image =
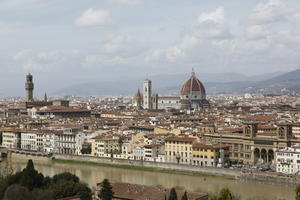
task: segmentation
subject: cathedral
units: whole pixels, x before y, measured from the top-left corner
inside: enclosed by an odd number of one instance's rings
[[[140,89],[133,97],[133,106],[139,109],[156,110],[180,109],[185,110],[198,110],[210,107],[210,105],[206,97],[206,91],[204,86],[200,80],[196,76],[194,70],[189,79],[185,81],[181,88],[180,96],[160,96],[157,94],[152,94],[152,85],[151,80],[145,80],[143,87],[143,94],[140,93]]]

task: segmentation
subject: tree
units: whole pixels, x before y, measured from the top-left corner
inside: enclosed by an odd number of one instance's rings
[[[235,199],[234,196],[233,196],[228,188],[224,188],[220,191],[219,195],[215,195],[211,197],[211,200],[233,200]]]
[[[61,180],[55,184],[51,185],[50,190],[52,191],[54,199],[58,199],[72,196],[79,195],[81,200],[90,200],[92,199],[91,194],[91,190],[85,184],[81,183],[72,182],[72,181]]]
[[[5,192],[4,196],[4,200],[32,200],[31,195],[28,189],[25,187],[16,184],[12,184],[14,185],[9,186]]]
[[[108,180],[109,179],[104,179],[102,183],[101,182],[101,187],[100,194],[98,196],[103,200],[112,200],[113,194],[112,187]]]
[[[68,172],[63,172],[65,173],[56,174],[58,175],[53,176],[53,183],[56,183],[63,180],[65,181],[69,181],[77,183],[79,183],[79,177],[78,177],[75,175]]]
[[[173,187],[170,192],[170,194],[168,200],[177,200],[177,194],[175,189]]]
[[[233,196],[228,188],[225,188],[221,189],[219,198],[221,199],[219,200],[233,200]]]
[[[31,192],[33,189],[34,188],[38,188],[42,187],[44,178],[43,174],[39,173],[35,170],[34,165],[31,159],[29,159],[26,167],[22,172],[22,176],[20,180],[20,184],[25,187],[27,187]]]
[[[187,192],[185,191],[184,195],[183,195],[181,200],[188,200]]]
[[[300,200],[300,184],[298,184],[295,189],[296,196],[296,200]]]

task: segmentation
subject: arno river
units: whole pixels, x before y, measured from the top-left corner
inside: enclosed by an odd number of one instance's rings
[[[263,184],[252,182],[245,182],[237,180],[233,180],[220,177],[211,177],[170,174],[154,172],[139,171],[126,169],[101,167],[102,166],[95,166],[80,164],[72,164],[45,162],[34,162],[36,169],[45,175],[52,176],[58,173],[67,171],[75,174],[80,177],[81,180],[89,184],[91,188],[94,187],[105,178],[115,181],[156,186],[160,185],[168,188],[175,187],[188,190],[188,191],[203,192],[211,194],[215,193],[224,187],[228,187],[235,195],[239,196],[241,200],[266,200],[281,199],[290,200],[295,199],[294,191],[294,187],[288,186],[280,186],[268,184]],[[26,165],[27,160],[23,159],[13,159],[11,166],[15,171],[22,170]],[[2,162],[0,166],[4,166],[5,162]]]

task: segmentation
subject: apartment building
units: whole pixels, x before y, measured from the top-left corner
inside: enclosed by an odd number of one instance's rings
[[[2,134],[2,146],[8,148],[18,149],[21,148],[21,132],[17,130],[11,130],[9,131],[3,131]]]
[[[213,167],[217,167],[219,163],[222,166],[229,161],[229,145],[215,144],[193,143],[192,150],[193,160],[192,165],[200,166]]]
[[[165,160],[166,162],[182,164],[191,164],[192,162],[192,144],[196,142],[196,138],[189,137],[185,137],[173,136],[172,137],[166,138],[165,141]]]
[[[290,174],[299,174],[300,170],[300,147],[285,147],[285,148],[278,150],[275,153],[276,167],[276,171],[281,173]]]

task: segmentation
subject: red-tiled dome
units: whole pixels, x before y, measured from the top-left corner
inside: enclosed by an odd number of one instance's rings
[[[190,78],[184,83],[181,89],[181,95],[188,95],[193,92],[200,92],[204,97],[206,94],[206,92],[204,87],[200,80],[196,77],[194,72],[192,72],[192,74]]]

